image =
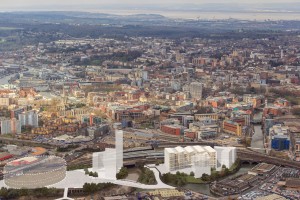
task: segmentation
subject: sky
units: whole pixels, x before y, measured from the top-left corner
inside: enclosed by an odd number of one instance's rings
[[[142,14],[159,14],[164,16],[173,18],[200,19],[225,19],[232,18],[241,19],[260,20],[271,19],[280,20],[284,19],[289,20],[300,20],[300,0],[0,0],[0,12],[15,11],[82,11],[100,13],[104,13],[121,15]],[[276,13],[272,15],[270,12]]]
[[[189,3],[193,4],[214,3],[249,3],[253,4],[258,3],[280,3],[295,2],[299,2],[299,0],[250,0],[252,1],[246,0],[191,0],[153,0],[149,1],[141,0],[0,0],[1,1],[0,8],[11,7],[22,7],[20,6],[28,7],[33,6],[33,7],[49,5],[56,5],[58,6],[63,5],[86,4],[84,5],[91,4],[97,4],[101,5],[106,4],[104,5],[111,4],[130,4],[135,5],[140,4],[138,5],[153,4],[157,5],[176,4],[184,4]]]
[[[289,11],[290,20],[300,19],[300,8],[299,10],[300,0],[0,0],[0,12],[15,11],[80,11],[115,14],[119,15],[142,14],[158,14],[173,18],[185,18],[189,19],[200,18],[207,18],[205,17],[216,19],[216,18],[225,19],[229,18],[246,19],[286,19],[286,11]],[[277,14],[276,18],[273,17],[268,13],[263,16],[251,15],[246,13],[254,11],[259,12],[279,11],[280,16]],[[223,10],[226,15],[218,16]],[[246,10],[245,17],[239,16],[244,13]],[[215,12],[208,16],[207,12]],[[235,13],[239,13],[239,15],[234,15]],[[297,6],[293,5],[297,2]]]

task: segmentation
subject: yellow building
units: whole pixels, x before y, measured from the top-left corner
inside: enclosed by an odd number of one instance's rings
[[[220,115],[216,113],[209,113],[205,114],[195,114],[195,121],[199,121],[204,118],[210,118],[215,120],[219,120]]]
[[[162,190],[157,190],[149,192],[150,195],[156,196],[160,196],[164,198],[177,197],[182,197],[184,196],[184,192],[181,192],[177,190],[173,189],[166,189]]]

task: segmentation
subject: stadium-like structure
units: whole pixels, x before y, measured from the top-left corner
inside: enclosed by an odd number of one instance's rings
[[[66,176],[66,161],[62,158],[54,156],[32,156],[30,157],[26,157],[16,160],[10,162],[6,164],[3,171],[4,175],[4,182],[8,187],[17,189],[24,188],[31,189],[45,187],[55,184],[63,180]]]

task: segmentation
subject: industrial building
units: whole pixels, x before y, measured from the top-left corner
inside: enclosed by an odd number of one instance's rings
[[[248,174],[258,176],[264,176],[268,177],[268,175],[270,175],[276,168],[276,166],[271,164],[263,163],[261,163],[257,165],[250,170],[249,169]]]

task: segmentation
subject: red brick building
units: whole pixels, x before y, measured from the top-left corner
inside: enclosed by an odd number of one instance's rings
[[[182,126],[176,125],[162,125],[161,127],[161,131],[168,134],[173,135],[177,135],[177,136],[181,135],[181,131],[183,128]]]

